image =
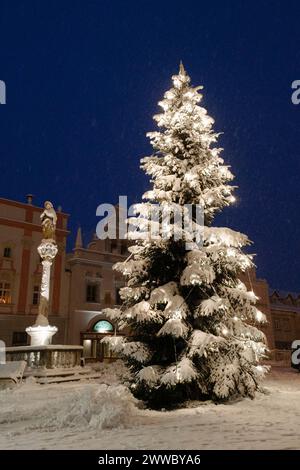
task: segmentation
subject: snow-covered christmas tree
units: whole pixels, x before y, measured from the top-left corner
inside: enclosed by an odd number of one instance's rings
[[[266,368],[258,364],[266,351],[265,336],[256,326],[265,320],[265,315],[255,307],[256,297],[253,291],[249,291],[239,278],[241,274],[253,266],[252,257],[241,250],[250,243],[247,237],[228,228],[213,227],[212,222],[216,213],[234,202],[233,186],[229,184],[234,177],[220,156],[222,149],[215,146],[219,135],[212,128],[214,121],[203,107],[199,106],[202,96],[199,91],[202,87],[191,87],[190,79],[181,63],[179,73],[172,77],[173,85],[159,104],[163,112],[153,117],[160,130],[148,134],[154,150],[152,155],[141,160],[142,167],[151,178],[152,189],[142,196],[147,202],[136,205],[136,216],[130,219],[130,224],[142,231],[148,223],[153,230],[152,204],[172,211],[168,227],[151,238],[138,240],[130,249],[131,255],[125,262],[113,266],[127,278],[127,286],[121,289],[122,307],[118,309],[106,309],[106,314],[122,328],[129,328],[132,335],[125,338],[116,336],[105,339],[116,352],[125,359],[133,374],[131,388],[134,395],[143,400],[151,407],[171,407],[189,399],[202,399],[224,400],[237,396],[248,396],[253,397]],[[181,227],[176,226],[174,214],[177,206],[179,211],[188,204],[195,208],[202,208],[204,216],[204,225],[201,235],[203,244],[199,243],[199,231],[194,231],[194,240],[184,229],[179,240],[175,235]],[[197,228],[194,209],[192,210],[193,226]],[[129,238],[135,238],[135,231],[130,231]],[[156,224],[164,225],[161,217]]]

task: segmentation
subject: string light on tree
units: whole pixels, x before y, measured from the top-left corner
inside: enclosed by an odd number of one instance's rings
[[[172,205],[181,211],[186,203],[196,207],[200,204],[204,214],[202,245],[193,243],[192,248],[186,249],[186,239],[174,240],[174,230],[166,230],[164,239],[161,235],[150,241],[139,240],[132,246],[130,259],[117,264],[113,267],[127,277],[127,287],[121,289],[123,304],[120,309],[108,309],[105,314],[131,330],[131,335],[124,340],[116,342],[113,338],[106,339],[124,359],[133,372],[132,391],[135,396],[145,401],[149,406],[158,408],[176,405],[191,398],[221,400],[228,399],[233,396],[254,396],[260,380],[266,369],[258,363],[265,356],[265,335],[254,325],[265,320],[255,307],[256,297],[239,279],[240,274],[253,266],[252,257],[243,252],[243,248],[250,243],[247,236],[226,227],[213,227],[214,216],[224,208],[235,203],[233,175],[221,156],[222,148],[217,145],[219,134],[213,130],[214,121],[201,104],[202,99],[201,86],[193,87],[184,67],[180,64],[179,72],[172,77],[172,86],[159,103],[162,112],[154,116],[158,129],[148,133],[153,150],[153,155],[141,159],[141,166],[150,178],[152,186],[143,196],[144,201],[137,206],[139,216],[129,219],[130,225],[138,230],[145,226],[145,220],[152,226],[153,222],[149,217],[149,204]]]

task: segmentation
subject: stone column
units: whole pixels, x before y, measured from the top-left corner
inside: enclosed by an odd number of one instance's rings
[[[48,320],[50,297],[50,283],[51,267],[54,259],[58,251],[58,249],[55,241],[47,239],[42,241],[37,250],[42,260],[42,277],[40,291],[40,298],[38,314],[36,321],[34,326],[48,326],[49,324]]]
[[[43,239],[37,250],[42,260],[42,277],[40,291],[40,299],[38,313],[35,324],[33,326],[26,329],[27,334],[31,337],[31,346],[43,346],[51,344],[52,337],[57,331],[57,327],[49,325],[48,317],[49,313],[50,293],[51,267],[58,250],[55,240],[51,239]]]

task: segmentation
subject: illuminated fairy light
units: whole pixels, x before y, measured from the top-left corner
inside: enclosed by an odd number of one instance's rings
[[[256,311],[256,315],[255,313],[256,320],[260,322],[264,319],[264,315],[261,311],[257,310]]]
[[[179,309],[178,309],[174,311],[172,315],[172,319],[182,319],[182,315]]]
[[[232,257],[236,257],[236,251],[232,248],[228,248],[227,251],[227,255]]]
[[[163,210],[172,215],[171,221],[165,216],[156,220],[148,206],[138,206],[135,213],[141,221],[138,225],[134,218],[134,227],[148,228],[148,219],[153,219],[150,224],[151,238],[142,241],[140,252],[134,252],[134,261],[127,266],[120,262],[120,272],[129,275],[129,286],[139,285],[137,276],[147,279],[147,284],[142,284],[147,293],[136,294],[134,289],[129,289],[126,298],[131,303],[132,299],[137,300],[131,308],[134,333],[139,331],[139,323],[145,323],[144,339],[130,345],[126,343],[116,348],[131,362],[131,357],[137,365],[137,377],[143,386],[137,385],[141,397],[149,400],[149,389],[155,400],[160,399],[161,387],[163,383],[170,392],[170,401],[176,402],[176,395],[172,389],[180,382],[184,387],[201,373],[202,361],[193,361],[193,355],[204,356],[207,367],[214,371],[214,355],[218,355],[226,370],[226,361],[222,353],[224,342],[231,351],[232,371],[207,378],[209,389],[217,390],[222,398],[238,393],[243,394],[237,384],[233,392],[229,386],[224,395],[224,380],[228,381],[238,373],[242,380],[248,381],[248,367],[244,370],[244,363],[248,364],[254,376],[263,377],[265,369],[258,367],[261,350],[255,341],[260,339],[257,328],[248,324],[249,317],[255,318],[256,312],[254,304],[255,297],[238,278],[239,272],[251,265],[250,256],[243,253],[241,248],[248,243],[246,236],[227,228],[204,227],[202,237],[203,245],[197,246],[198,228],[187,210],[188,227],[180,223],[175,218],[174,200],[181,212],[187,200],[199,204],[207,216],[213,218],[216,211],[239,201],[233,194],[233,187],[227,184],[234,177],[220,157],[221,148],[211,149],[210,144],[217,141],[217,136],[211,127],[214,122],[197,103],[200,99],[195,91],[188,87],[189,81],[181,65],[181,71],[173,80],[174,86],[159,104],[165,113],[156,115],[154,119],[162,129],[148,134],[154,150],[152,156],[142,159],[142,167],[151,178],[152,189],[144,194],[143,199],[150,201],[144,204],[160,205]],[[182,267],[181,255],[178,276],[172,273],[167,288],[164,277],[152,272],[152,263],[157,263],[157,269],[164,271],[164,257],[160,266],[160,255],[171,250],[163,239],[178,233],[192,248],[187,249],[186,262]],[[159,336],[168,335],[173,339],[167,346],[169,360],[157,366],[155,344],[150,352],[147,346],[154,334]],[[131,324],[129,311],[115,308],[118,321],[123,321],[123,327]],[[201,326],[191,318],[195,311],[195,315],[213,318],[202,331]],[[191,293],[194,286],[200,286],[195,295],[199,303],[193,297],[187,302],[189,295],[185,295],[185,289],[189,288]],[[249,381],[249,396],[258,387],[255,378]],[[226,281],[226,274],[229,269],[233,271],[231,284]],[[157,225],[160,239],[155,240]],[[186,145],[186,131],[189,138],[189,146]],[[172,249],[175,262],[179,261]],[[157,355],[161,354],[158,344]],[[152,366],[158,369],[149,370]]]

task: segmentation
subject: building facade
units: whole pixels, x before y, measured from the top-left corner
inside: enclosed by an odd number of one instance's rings
[[[300,340],[300,294],[286,292],[284,291],[270,289],[269,293],[270,295],[270,307],[273,325],[274,338],[275,360],[279,361],[284,360],[289,357],[292,343],[296,340]]]
[[[267,280],[257,279],[255,270],[254,269],[243,275],[242,281],[246,284],[248,288],[254,291],[258,298],[257,307],[267,316],[267,323],[261,328],[266,335],[271,359],[277,362],[281,362],[290,363],[292,344],[294,340],[300,340],[300,294],[286,292],[278,290],[270,289]]]
[[[57,224],[56,237],[58,252],[52,267],[51,277],[50,310],[49,323],[58,327],[58,332],[53,338],[53,344],[82,344],[84,348],[84,356],[91,361],[109,359],[111,354],[100,340],[106,335],[126,335],[129,331],[119,331],[116,326],[103,312],[105,308],[120,306],[119,290],[125,283],[120,273],[112,269],[114,264],[125,260],[129,256],[126,240],[99,240],[95,235],[87,245],[83,244],[81,229],[78,229],[74,248],[71,253],[66,253],[68,215],[57,209]],[[9,346],[26,345],[29,341],[25,329],[33,324],[38,311],[40,285],[42,269],[37,249],[42,237],[40,215],[43,209],[32,204],[32,196],[28,195],[26,203],[18,202],[0,198],[0,338]],[[256,277],[256,273],[254,268],[242,276],[241,280],[246,284],[247,288],[254,291],[258,298],[257,307],[267,316],[267,322],[263,327],[272,359],[278,361],[289,361],[292,341],[300,339],[300,294],[289,293],[275,290],[270,290],[267,281]]]
[[[78,229],[75,246],[73,253],[68,255],[66,264],[70,279],[69,321],[68,336],[68,342],[72,344],[83,344],[85,357],[91,360],[102,360],[111,357],[111,353],[105,345],[100,342],[104,335],[115,335],[126,334],[126,331],[119,332],[116,325],[111,322],[103,313],[103,309],[120,305],[119,289],[124,285],[124,281],[119,273],[111,268],[115,263],[123,261],[128,257],[127,244],[126,240],[102,240],[95,238],[84,247],[82,241],[81,229]]]
[[[63,213],[58,207],[57,212],[56,241],[59,249],[51,270],[51,282],[49,323],[58,327],[58,333],[53,336],[53,344],[83,344],[85,357],[91,360],[102,360],[112,356],[100,340],[107,334],[121,335],[128,332],[119,332],[116,327],[103,313],[104,308],[117,306],[120,302],[119,290],[124,284],[122,276],[111,268],[116,262],[125,260],[128,255],[127,242],[123,240],[100,240],[95,237],[84,247],[82,240],[81,229],[78,229],[75,246],[71,253],[66,253],[68,214]],[[42,268],[37,248],[42,238],[40,215],[44,208],[32,205],[32,196],[28,194],[26,203],[0,198],[0,338],[8,346],[21,346],[29,344],[29,338],[25,331],[27,327],[33,325],[38,312],[39,296]]]
[[[38,313],[39,291],[42,269],[37,249],[42,237],[42,233],[40,221],[40,215],[43,209],[32,204],[32,195],[27,195],[27,203],[23,203],[0,198],[0,338],[9,346],[27,345],[28,340],[25,328],[33,324]],[[68,313],[68,283],[65,272],[66,254],[66,246],[68,214],[65,214],[58,210],[56,237],[58,248],[58,252],[52,270],[52,290],[50,298],[50,313],[49,322],[58,326],[59,330],[54,341],[63,344],[66,340],[66,329]]]

